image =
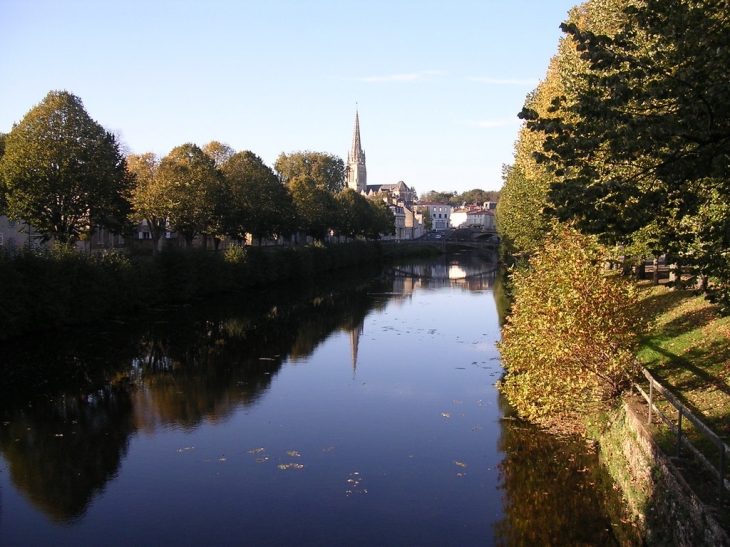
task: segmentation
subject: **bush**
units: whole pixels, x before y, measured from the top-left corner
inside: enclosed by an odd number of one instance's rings
[[[522,417],[550,426],[564,418],[576,418],[592,406],[615,397],[630,384],[637,371],[634,359],[639,337],[645,323],[638,308],[635,285],[620,276],[606,274],[602,266],[606,257],[606,250],[598,245],[595,238],[583,235],[571,228],[559,226],[546,237],[544,248],[530,259],[528,268],[514,271],[512,277],[514,301],[503,331],[502,341],[499,346],[507,373],[500,383],[500,388]]]

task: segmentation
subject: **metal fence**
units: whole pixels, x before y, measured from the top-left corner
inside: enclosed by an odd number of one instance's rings
[[[676,456],[680,455],[682,445],[686,446],[708,470],[718,478],[719,498],[721,504],[725,489],[730,490],[730,482],[725,477],[726,465],[730,458],[730,447],[716,434],[700,420],[688,409],[670,392],[654,379],[649,371],[643,368],[642,372],[649,382],[649,391],[648,395],[638,384],[633,384],[649,404],[648,416],[648,423],[652,424],[652,415],[654,411],[676,436]],[[696,448],[683,432],[682,428],[684,419],[686,419],[713,444],[717,447],[719,454],[719,465],[716,467],[701,451]],[[654,391],[661,394],[678,412],[676,423],[662,412],[654,403]]]

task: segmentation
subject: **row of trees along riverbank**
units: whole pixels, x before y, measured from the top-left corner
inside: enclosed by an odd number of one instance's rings
[[[381,246],[374,242],[356,241],[326,246],[318,244],[305,247],[282,248],[267,250],[255,247],[232,247],[224,252],[213,252],[196,249],[167,248],[152,258],[133,258],[117,253],[89,256],[69,246],[55,246],[51,249],[0,251],[0,340],[29,332],[94,321],[156,305],[178,303],[201,297],[276,283],[310,279],[332,271],[364,264],[378,264],[382,257]]]
[[[348,238],[361,237],[376,239],[382,234],[394,233],[395,221],[393,213],[381,197],[370,200],[344,187],[345,168],[342,159],[327,153],[306,151],[280,155],[275,164],[276,173],[251,151],[236,152],[228,146],[214,141],[202,147],[189,143],[176,147],[162,160],[152,153],[124,155],[117,138],[89,116],[79,98],[65,91],[52,91],[5,135],[0,135],[0,213],[29,224],[42,238],[67,243],[89,238],[99,227],[124,236],[136,234],[136,226],[143,222],[156,243],[162,244],[168,231],[175,230],[189,245],[197,235],[212,239],[216,246],[224,236],[241,242],[249,234],[255,239],[304,233],[319,241],[331,232]]]
[[[513,305],[505,324],[500,348],[507,373],[499,386],[521,416],[558,430],[587,430],[599,437],[610,424],[606,412],[638,375],[640,362],[668,381],[679,400],[697,402],[692,411],[710,422],[720,416],[718,434],[727,437],[728,406],[714,407],[727,397],[730,376],[726,362],[730,346],[722,317],[730,315],[730,81],[730,4],[725,0],[589,0],[573,9],[562,27],[565,34],[542,82],[525,100],[514,163],[504,168],[504,183],[496,215],[505,259],[516,262],[511,279]],[[647,257],[663,257],[683,273],[670,293],[651,293],[618,271],[605,269],[606,263],[643,263]],[[705,294],[709,308],[685,311],[676,303],[687,298],[687,286]],[[652,499],[672,497],[672,492],[650,492],[638,510],[649,520]],[[672,514],[672,526],[684,524]]]
[[[602,263],[634,257],[665,257],[685,273],[684,282],[699,282],[722,314],[730,312],[730,105],[730,5],[723,0],[589,0],[573,9],[562,27],[564,34],[543,81],[528,96],[520,116],[525,121],[516,144],[515,163],[505,168],[504,184],[497,210],[497,223],[506,256],[530,257],[529,272],[515,275],[515,304],[506,325],[503,356],[509,375],[503,386],[509,398],[525,416],[555,420],[568,411],[584,415],[585,404],[613,400],[636,372],[632,361],[644,324],[635,308],[633,291],[619,275],[607,276]],[[522,327],[541,313],[551,323],[543,331],[549,342],[537,345],[531,336],[520,335]],[[532,293],[542,283],[537,274],[545,261],[551,261],[553,287],[543,286],[543,295]],[[539,380],[540,390],[526,389]]]

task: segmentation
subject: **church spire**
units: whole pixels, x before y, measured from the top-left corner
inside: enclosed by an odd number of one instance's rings
[[[359,163],[362,156],[364,163],[364,153],[361,147],[361,143],[359,123],[359,114],[356,109],[355,124],[352,146],[348,158],[348,160]]]
[[[351,149],[348,154],[346,178],[347,187],[352,189],[359,193],[363,193],[367,191],[367,185],[366,162],[365,153],[362,149],[360,134],[359,117],[359,113],[356,108],[355,124]]]

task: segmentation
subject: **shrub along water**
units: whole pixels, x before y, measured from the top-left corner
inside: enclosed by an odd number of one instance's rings
[[[184,302],[191,299],[299,278],[307,278],[338,269],[382,260],[382,252],[378,243],[356,242],[327,246],[322,245],[271,250],[248,247],[233,247],[222,253],[193,249],[168,249],[153,258],[131,259],[125,255],[116,253],[88,256],[71,247],[58,246],[52,249],[35,250],[21,249],[0,249],[0,340],[29,332],[93,321],[155,305]]]
[[[635,356],[644,321],[638,306],[635,285],[622,277],[607,275],[603,268],[607,254],[594,237],[584,235],[570,227],[556,226],[553,232],[546,237],[543,248],[532,256],[526,269],[515,271],[512,276],[514,296],[511,312],[503,328],[500,350],[507,373],[499,386],[522,417],[553,427],[579,426],[589,410],[618,396],[636,375]]]

